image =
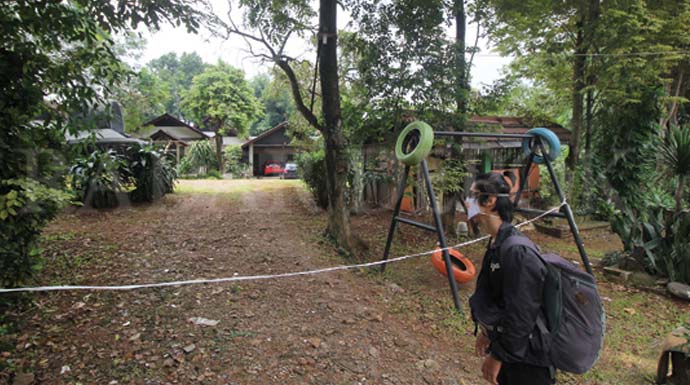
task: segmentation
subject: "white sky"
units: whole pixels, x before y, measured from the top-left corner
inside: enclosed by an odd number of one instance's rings
[[[197,52],[205,62],[213,64],[220,59],[244,70],[248,78],[260,73],[268,72],[270,64],[263,64],[249,54],[244,40],[234,34],[228,41],[211,36],[207,31],[196,34],[187,33],[184,27],[174,27],[167,25],[154,34],[144,33],[148,44],[142,55],[137,62],[142,65],[169,52],[174,52],[179,55],[185,52]],[[488,84],[501,77],[501,69],[510,62],[511,58],[501,57],[491,52],[485,39],[480,39],[479,44],[481,51],[474,58],[472,72],[472,86],[477,89],[483,84]],[[314,61],[316,52],[305,41],[292,41],[288,51],[294,57],[300,57]],[[227,14],[227,6],[225,0],[212,0],[213,6],[217,14]],[[476,24],[468,24],[467,29],[467,46],[473,46],[476,32]],[[343,28],[347,23],[349,16],[339,9],[338,27]],[[239,22],[241,16],[237,15],[235,19]]]

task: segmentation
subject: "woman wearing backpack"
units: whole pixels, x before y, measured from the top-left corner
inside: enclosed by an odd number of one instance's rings
[[[547,270],[534,251],[520,245],[511,246],[501,252],[501,245],[508,237],[522,234],[512,225],[513,209],[509,186],[501,173],[479,174],[467,195],[468,220],[477,225],[481,231],[492,236],[484,257],[475,292],[469,300],[473,318],[480,328],[475,345],[477,354],[484,358],[481,370],[483,376],[490,384],[507,385],[541,385],[554,384],[554,371],[550,366],[547,341],[538,330],[537,319],[542,311],[543,285]]]

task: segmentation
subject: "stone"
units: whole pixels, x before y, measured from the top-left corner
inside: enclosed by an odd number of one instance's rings
[[[669,282],[667,286],[668,291],[675,296],[682,299],[690,300],[690,286],[677,282]]]
[[[652,287],[656,285],[656,278],[646,273],[642,272],[633,272],[629,278],[632,283],[638,285]]]
[[[312,338],[310,338],[307,340],[312,347],[316,349],[318,349],[321,345],[322,342],[321,339],[314,337]]]
[[[417,370],[418,369],[427,369],[432,371],[436,371],[440,369],[440,365],[435,360],[431,359],[427,359],[425,360],[421,360],[416,363]]]
[[[617,280],[624,282],[628,281],[630,277],[632,274],[632,272],[620,269],[613,267],[608,266],[603,268],[604,272],[604,273]]]
[[[183,349],[184,352],[189,354],[190,353],[194,351],[196,347],[195,344],[192,344],[185,346]]]
[[[15,385],[30,385],[34,383],[35,379],[35,375],[32,373],[17,373],[14,379],[12,384]]]
[[[406,291],[398,285],[394,283],[390,283],[388,286],[391,291],[397,293],[403,293]]]

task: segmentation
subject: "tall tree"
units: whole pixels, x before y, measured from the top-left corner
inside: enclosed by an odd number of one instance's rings
[[[236,3],[244,10],[244,22],[241,26],[231,19],[216,22],[225,26],[224,33],[228,35],[239,35],[247,41],[249,51],[256,57],[274,63],[285,75],[289,81],[295,107],[306,121],[323,135],[326,155],[325,161],[328,177],[328,222],[327,233],[339,247],[352,252],[355,244],[350,227],[349,212],[345,196],[348,171],[349,165],[347,161],[347,143],[344,135],[340,113],[340,104],[338,82],[339,77],[337,65],[337,2],[333,0],[322,0],[320,4],[318,32],[313,30],[312,24],[315,13],[307,3],[301,0],[287,0],[277,8],[272,0],[251,1],[247,0],[240,0]],[[305,96],[310,97],[314,95],[315,85],[308,90],[303,89],[293,67],[296,60],[285,51],[291,36],[304,37],[308,35],[316,37],[317,43],[318,70],[322,94],[322,109],[320,113],[313,111],[313,104],[305,100]]]
[[[184,110],[181,103],[184,92],[191,87],[193,78],[204,71],[206,66],[202,59],[196,52],[188,53],[184,53],[178,58],[177,53],[171,52],[149,62],[147,66],[161,81],[165,85],[168,97],[165,103],[165,111],[181,118],[188,118],[189,111]]]
[[[454,60],[455,74],[454,84],[455,106],[455,115],[453,118],[453,130],[458,131],[465,131],[467,107],[469,96],[469,86],[468,79],[469,71],[465,57],[466,49],[466,17],[464,0],[455,0],[454,4],[452,9],[455,21],[455,32],[456,32],[453,56]],[[460,183],[452,183],[453,188],[447,188],[444,193],[443,222],[444,227],[452,234],[456,234],[456,223],[455,218],[457,205],[461,198],[462,191],[458,189]],[[454,162],[449,164],[455,167],[460,167],[462,164],[463,153],[461,147],[461,143],[454,142],[451,147],[451,158]]]
[[[584,110],[584,91],[587,86],[588,76],[588,55],[593,52],[599,14],[599,0],[573,0],[546,3],[536,0],[528,0],[518,3],[508,0],[489,0],[486,7],[487,17],[482,21],[489,35],[501,51],[511,55],[534,58],[543,61],[566,59],[572,68],[570,79],[565,78],[563,73],[555,74],[561,87],[565,82],[570,83],[570,98],[572,105],[570,156],[567,162],[571,171],[576,164],[579,156]],[[528,65],[522,71],[530,71]],[[529,60],[518,61],[523,64]],[[541,75],[532,73],[536,78]],[[550,20],[545,24],[543,20]]]
[[[320,53],[319,69],[322,97],[322,111],[324,122],[321,131],[324,137],[329,203],[329,233],[336,238],[336,242],[349,249],[353,248],[349,217],[349,209],[347,205],[345,196],[349,164],[347,149],[347,142],[343,130],[341,116],[337,51],[337,0],[320,0],[318,45]]]
[[[354,53],[357,72],[353,77],[358,89],[363,92],[364,107],[370,115],[367,120],[377,121],[380,130],[397,131],[406,123],[411,110],[417,118],[429,121],[432,125],[443,129],[464,131],[469,94],[469,65],[465,57],[467,51],[474,51],[476,47],[468,50],[466,46],[466,14],[465,1],[420,1],[412,0],[372,2],[352,0],[352,13],[356,30],[347,38],[345,49]],[[460,173],[444,173],[445,177],[436,184],[443,195],[443,225],[453,232],[455,224],[455,208],[459,199],[462,184],[450,177]],[[451,148],[450,156],[453,161],[447,162],[446,166],[462,167],[460,145],[456,142]],[[448,36],[447,30],[454,25],[455,37]]]
[[[277,79],[266,74],[260,74],[251,79],[250,84],[254,90],[255,97],[259,99],[264,107],[264,118],[255,120],[250,129],[250,135],[257,135],[267,130],[288,119],[295,111],[289,84],[288,82],[283,82],[282,79]],[[313,68],[312,64],[309,68]]]
[[[446,121],[454,116],[456,99],[455,92],[456,71],[449,71],[448,67],[454,67],[455,45],[446,36],[446,29],[455,17],[454,9],[446,7],[443,1],[422,1],[412,0],[372,2],[361,0],[351,0],[349,4],[352,14],[354,30],[347,38],[343,47],[355,56],[353,62],[356,72],[349,75],[364,94],[362,99],[368,103],[363,106],[371,114],[389,122],[389,127],[381,127],[382,130],[398,129],[406,123],[405,116],[413,109],[419,119],[431,120],[432,124]]]
[[[215,139],[216,149],[220,172],[223,173],[222,136],[228,132],[233,131],[240,135],[246,135],[251,122],[262,114],[262,109],[253,92],[246,80],[242,71],[220,61],[217,65],[210,66],[203,72],[193,78],[191,88],[184,95],[181,106],[190,113],[192,118],[201,124],[209,128],[216,133]]]
[[[121,105],[123,109],[125,128],[127,132],[134,133],[139,132],[143,127],[143,123],[151,119],[165,111],[165,102],[169,96],[161,80],[150,72],[147,68],[142,68],[141,70],[128,76],[126,80],[113,89],[113,96]]]

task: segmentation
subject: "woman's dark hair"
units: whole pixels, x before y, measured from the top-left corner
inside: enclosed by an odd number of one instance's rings
[[[496,194],[507,194],[502,196],[496,196],[496,204],[494,209],[504,222],[512,222],[513,218],[513,204],[509,196],[511,188],[505,179],[505,176],[511,177],[510,175],[506,175],[496,172],[489,172],[491,173],[481,174],[475,178],[474,183],[477,190],[482,193],[486,193],[488,195],[479,195],[478,202],[483,205],[487,202],[489,196]],[[513,182],[514,175],[511,179]]]

